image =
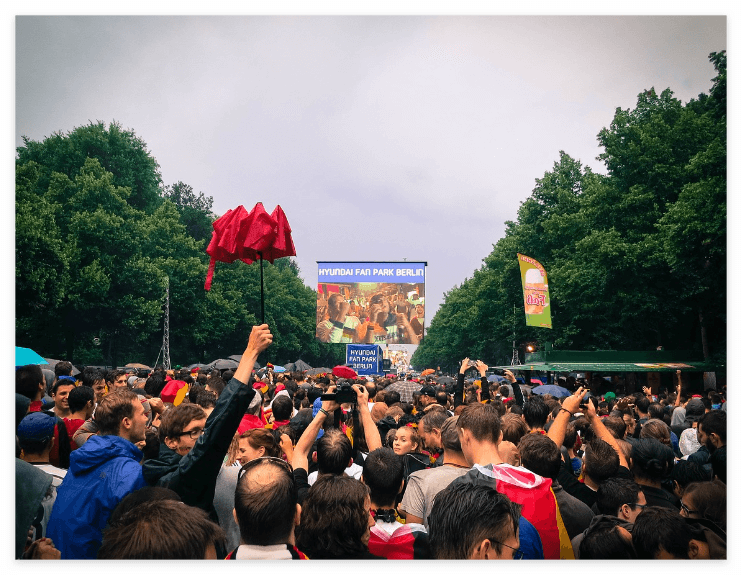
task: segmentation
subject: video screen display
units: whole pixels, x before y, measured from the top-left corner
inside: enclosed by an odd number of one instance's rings
[[[425,290],[425,262],[318,262],[317,313],[317,323],[316,336],[320,341],[332,343],[387,344],[419,344],[424,336]]]

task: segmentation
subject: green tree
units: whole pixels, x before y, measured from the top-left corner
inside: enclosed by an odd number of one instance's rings
[[[24,146],[17,148],[17,164],[21,165],[34,160],[42,169],[37,182],[36,193],[43,196],[48,189],[50,180],[55,173],[66,175],[72,181],[87,158],[96,158],[102,167],[112,174],[116,186],[130,188],[130,193],[127,202],[134,208],[148,212],[152,211],[163,201],[160,195],[161,177],[158,164],[149,152],[145,143],[133,131],[125,130],[116,122],[110,123],[108,127],[102,122],[91,123],[86,126],[79,127],[66,134],[56,132],[39,143],[23,137]]]
[[[212,212],[213,200],[212,196],[206,196],[203,192],[195,193],[192,187],[179,181],[172,185],[165,187],[163,197],[171,201],[176,207],[180,215],[180,220],[185,226],[188,233],[197,240],[204,240],[208,243],[212,233],[212,224],[216,216]]]

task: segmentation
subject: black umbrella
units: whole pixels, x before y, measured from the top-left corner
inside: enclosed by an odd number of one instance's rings
[[[53,371],[56,364],[63,360],[44,358],[48,363],[49,365],[45,367]],[[73,364],[71,375],[74,376],[81,373],[79,369],[77,369]]]
[[[204,367],[204,369],[229,370],[233,370],[238,368],[238,362],[232,359],[217,359],[212,362]]]
[[[312,368],[311,366],[299,358],[296,362],[287,363],[283,367],[288,371],[304,372]]]

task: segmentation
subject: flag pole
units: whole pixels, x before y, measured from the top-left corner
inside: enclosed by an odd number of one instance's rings
[[[262,252],[257,252],[260,260],[260,281],[261,293],[260,291],[261,299],[261,324],[265,324],[264,313],[264,291],[263,268],[263,259]]]

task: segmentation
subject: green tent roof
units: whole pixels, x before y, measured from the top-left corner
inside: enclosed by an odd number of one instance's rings
[[[556,372],[598,372],[602,373],[619,372],[674,372],[678,370],[691,372],[724,371],[725,366],[706,362],[691,352],[667,351],[640,352],[606,351],[585,352],[581,351],[544,351],[526,355],[526,363],[515,366],[497,366],[497,369],[526,370]]]

